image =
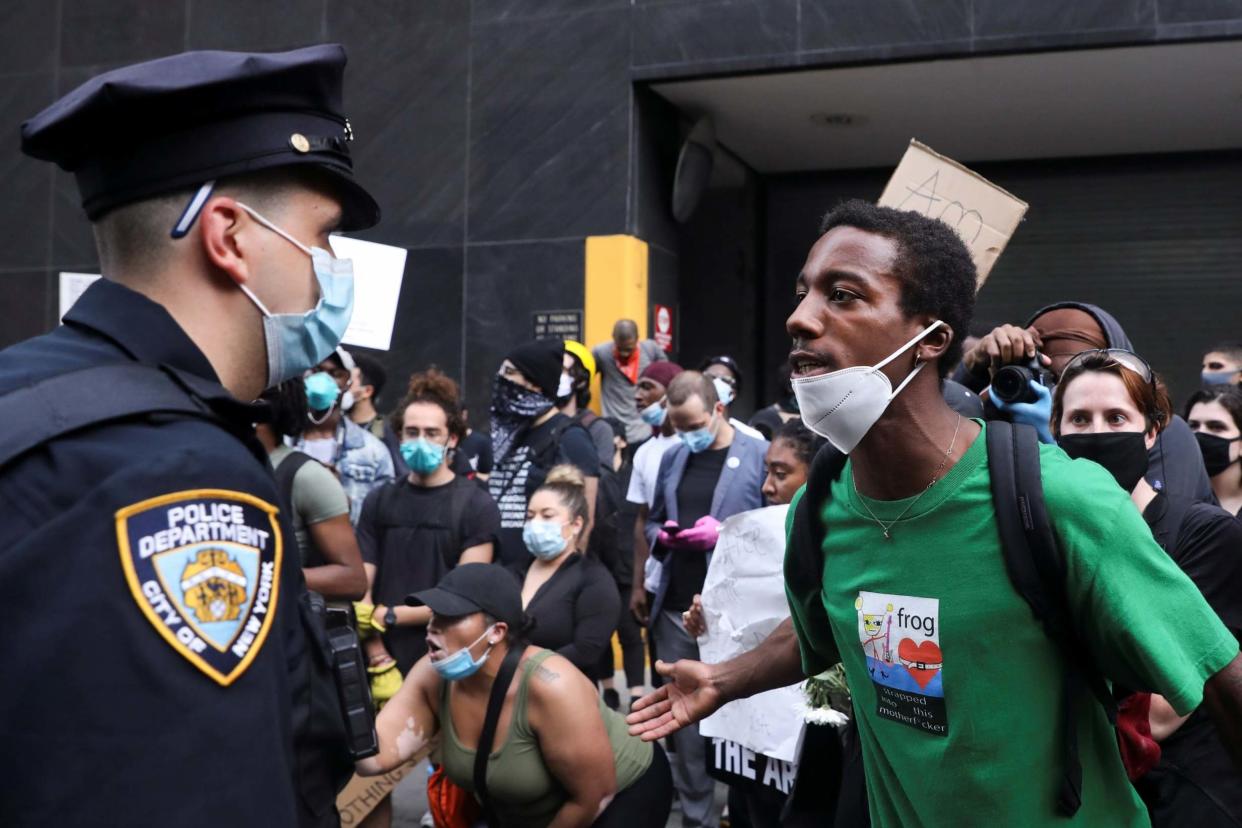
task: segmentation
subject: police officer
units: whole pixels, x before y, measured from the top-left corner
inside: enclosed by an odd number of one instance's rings
[[[345,51],[335,44],[276,54],[192,52],[115,70],[89,81],[22,125],[22,150],[75,173],[84,208],[94,227],[103,277],[86,291],[57,330],[0,351],[0,598],[6,618],[0,638],[0,716],[6,736],[0,759],[0,824],[9,825],[208,824],[271,826],[337,824],[334,799],[350,757],[339,748],[340,721],[321,716],[326,669],[289,522],[276,508],[277,491],[252,429],[265,410],[250,403],[263,389],[313,367],[337,345],[350,318],[354,293],[350,264],[331,255],[329,232],[367,228],[378,221],[378,206],[352,176],[349,123],[340,112]]]

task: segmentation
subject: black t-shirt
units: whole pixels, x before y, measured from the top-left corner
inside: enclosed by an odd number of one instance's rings
[[[487,487],[500,512],[499,540],[496,558],[498,563],[522,565],[529,556],[521,537],[529,498],[543,481],[549,469],[556,464],[565,463],[575,465],[586,477],[598,477],[600,467],[594,446],[586,430],[563,414],[557,413],[550,419],[520,436],[504,458],[497,458]]]
[[[457,455],[463,458],[471,471],[479,474],[490,475],[493,468],[493,459],[490,435],[475,431],[471,431],[459,444],[457,448]]]
[[[1181,523],[1170,540],[1165,518],[1169,511],[1165,495],[1160,494],[1143,512],[1158,540],[1178,565],[1195,584],[1229,630],[1242,641],[1242,523],[1219,507],[1204,503],[1194,503],[1185,508]],[[1161,744],[1161,760],[1139,787],[1151,810],[1154,825],[1180,824],[1176,792],[1179,787],[1188,784],[1208,793],[1237,820],[1242,822],[1242,784],[1213,722],[1201,705],[1179,729]]]
[[[683,529],[689,529],[702,517],[709,515],[716,486],[728,454],[728,447],[689,455],[677,493],[679,524]],[[664,603],[664,609],[680,611],[688,608],[694,595],[701,591],[705,579],[708,563],[707,553],[701,551],[673,549],[664,563],[670,567],[670,580]]]
[[[364,502],[356,532],[363,560],[378,567],[371,595],[373,602],[387,606],[401,606],[411,592],[433,587],[459,560],[463,550],[495,540],[499,530],[499,513],[491,498],[475,483],[457,475],[449,484],[428,488],[415,486],[405,477],[371,491]],[[424,627],[401,626],[389,631],[384,636],[386,646],[404,674],[426,651]]]
[[[553,650],[568,659],[589,678],[599,679],[599,664],[617,626],[620,610],[620,596],[610,572],[599,562],[588,556],[573,553],[540,588],[524,610],[536,622],[529,639],[531,644]],[[510,567],[521,585],[533,560],[528,554],[522,565]]]

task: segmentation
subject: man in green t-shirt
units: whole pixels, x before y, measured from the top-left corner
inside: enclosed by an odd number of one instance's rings
[[[974,305],[975,268],[963,243],[947,225],[920,215],[851,201],[829,213],[797,281],[798,306],[788,320],[794,386],[805,423],[850,458],[826,503],[812,504],[826,529],[822,570],[804,578],[787,564],[785,578],[793,617],[754,651],[717,666],[688,661],[656,665],[668,683],[634,706],[632,732],[657,739],[707,715],[728,701],[798,681],[840,660],[850,683],[865,767],[871,819],[875,826],[971,825],[1148,825],[1147,814],[1127,779],[1105,711],[1085,689],[1075,705],[1082,772],[1082,805],[1070,820],[1058,815],[1057,798],[1063,765],[1060,719],[1063,658],[1008,579],[992,499],[983,423],[959,417],[942,401],[940,378],[958,358]],[[1042,446],[1040,456],[1047,511],[1068,572],[1064,590],[1089,661],[1114,683],[1161,693],[1183,716],[1204,703],[1242,765],[1242,658],[1235,640],[1186,576],[1154,541],[1143,519],[1109,474],[1088,461],[1071,461],[1056,447]],[[789,554],[803,538],[791,533]]]

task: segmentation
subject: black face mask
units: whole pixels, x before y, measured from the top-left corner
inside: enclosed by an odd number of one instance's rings
[[[1057,443],[1072,459],[1087,459],[1095,462],[1107,469],[1126,492],[1131,492],[1142,478],[1148,468],[1149,458],[1143,432],[1109,432],[1103,433],[1061,435]]]
[[[1223,472],[1239,458],[1230,459],[1230,444],[1242,438],[1225,438],[1202,432],[1196,432],[1195,437],[1198,442],[1202,453],[1207,474],[1213,477]]]

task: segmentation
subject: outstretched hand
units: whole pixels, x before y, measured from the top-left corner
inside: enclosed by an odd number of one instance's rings
[[[631,735],[639,736],[645,741],[655,741],[701,720],[721,707],[724,701],[712,680],[712,667],[701,662],[682,659],[671,665],[661,661],[656,661],[655,670],[667,680],[664,685],[634,703],[626,720]]]

